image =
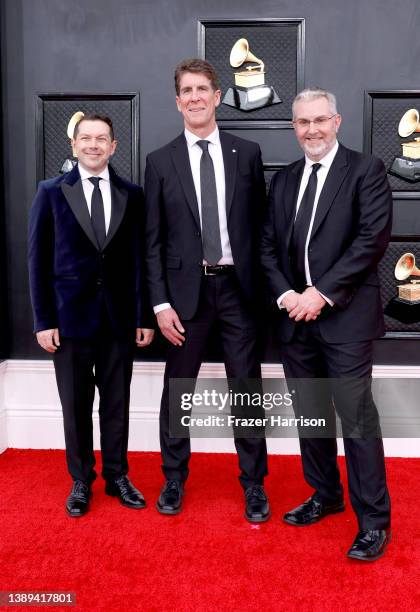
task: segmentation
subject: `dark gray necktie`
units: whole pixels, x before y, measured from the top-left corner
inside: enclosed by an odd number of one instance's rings
[[[295,279],[299,289],[306,287],[305,261],[305,249],[310,223],[312,217],[317,187],[317,172],[322,165],[318,163],[312,164],[312,170],[295,219],[291,244],[291,250]]]
[[[91,222],[99,247],[102,248],[105,242],[106,236],[106,232],[104,208],[102,194],[99,185],[100,177],[89,177],[89,181],[94,185],[91,202]]]
[[[216,184],[214,168],[212,159],[208,151],[208,146],[209,142],[206,140],[201,140],[196,142],[202,150],[200,165],[201,210],[202,232],[203,254],[204,259],[211,265],[216,265],[222,256],[222,250],[218,209]]]

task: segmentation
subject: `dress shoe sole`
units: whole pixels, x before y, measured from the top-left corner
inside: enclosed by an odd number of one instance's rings
[[[288,524],[293,526],[300,527],[305,527],[316,523],[320,521],[328,515],[337,514],[345,511],[345,505],[332,509],[326,510],[320,517],[311,519],[306,522],[295,522],[284,517],[283,516],[283,521]]]
[[[271,511],[269,511],[266,516],[252,518],[245,513],[244,516],[245,519],[250,523],[261,523],[266,522],[270,519],[271,515]]]
[[[389,543],[391,540],[391,534],[390,534],[385,541],[384,545],[379,553],[373,556],[364,556],[353,555],[350,550],[347,554],[347,557],[353,560],[365,562],[371,562],[375,561],[383,556]]]
[[[175,515],[179,514],[182,510],[182,504],[180,507],[172,509],[168,509],[160,507],[157,501],[156,506],[156,508],[160,514],[167,515]]]
[[[124,502],[121,498],[118,493],[111,492],[107,490],[105,490],[105,494],[111,497],[115,497],[119,499],[121,505],[128,508],[136,510],[140,510],[145,508],[146,506],[146,502],[142,505],[131,505],[130,503]]]

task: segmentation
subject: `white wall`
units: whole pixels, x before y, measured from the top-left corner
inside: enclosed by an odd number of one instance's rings
[[[52,361],[26,360],[9,360],[0,364],[0,452],[9,447],[19,448],[56,449],[64,449],[64,440],[61,411]],[[158,418],[164,366],[161,362],[134,363],[131,400],[129,449],[141,451],[159,451]],[[386,456],[420,456],[420,439],[389,438],[384,440]],[[193,438],[192,443],[192,450],[206,452],[234,452],[233,440],[229,438]],[[374,368],[374,378],[420,378],[420,367],[405,367],[382,366]],[[269,452],[275,454],[296,454],[300,452],[297,438],[269,438],[268,443]],[[225,374],[222,364],[203,364],[199,377],[208,378],[223,378]],[[263,367],[263,378],[283,377],[281,366],[268,364]],[[96,398],[94,415],[95,448],[99,448],[99,439],[97,405]],[[411,419],[417,423],[420,419],[420,408],[419,415],[412,415]],[[342,444],[338,445],[342,454]]]
[[[7,366],[7,362],[2,362],[0,365],[0,453],[4,452],[8,445],[7,438],[7,431],[6,410],[4,396],[4,377]]]

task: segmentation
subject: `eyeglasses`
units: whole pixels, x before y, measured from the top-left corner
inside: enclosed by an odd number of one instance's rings
[[[295,120],[293,120],[293,124],[300,128],[309,128],[311,124],[318,128],[325,126],[328,121],[337,115],[336,113],[329,117],[323,116],[317,117],[313,120],[310,120],[302,118]]]

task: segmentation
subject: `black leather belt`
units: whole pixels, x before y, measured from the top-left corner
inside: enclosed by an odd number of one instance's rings
[[[213,276],[220,275],[233,272],[234,270],[234,266],[232,265],[213,265],[215,266],[208,265],[204,265],[202,266],[203,274],[206,276]]]

